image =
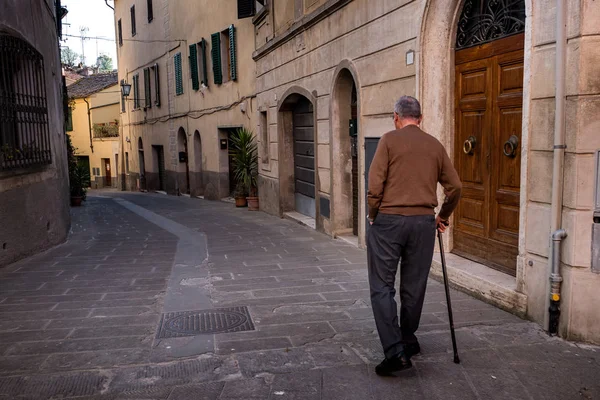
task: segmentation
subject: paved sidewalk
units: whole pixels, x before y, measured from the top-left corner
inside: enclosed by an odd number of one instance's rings
[[[159,195],[94,192],[83,208],[73,210],[73,231],[67,243],[45,253],[0,270],[0,398],[171,399],[360,399],[600,399],[600,350],[548,337],[535,325],[453,290],[453,301],[462,364],[453,365],[443,288],[438,282],[430,281],[419,335],[423,355],[414,358],[415,369],[402,380],[376,377],[373,366],[383,358],[369,304],[365,252],[289,221],[233,208],[230,204]],[[233,309],[239,313],[246,306],[255,329],[214,335],[156,337],[161,317],[177,316],[169,329],[194,329],[183,311]],[[216,325],[227,321],[215,319],[201,324]]]

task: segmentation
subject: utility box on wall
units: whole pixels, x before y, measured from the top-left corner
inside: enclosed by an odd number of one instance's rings
[[[366,137],[365,140],[365,202],[366,206],[365,213],[365,219],[367,218],[368,208],[368,200],[367,196],[368,188],[368,180],[369,170],[379,143],[380,138],[376,138]],[[367,219],[366,228],[367,236],[370,229],[370,225]],[[360,210],[359,213],[360,216]]]
[[[593,272],[600,274],[600,150],[596,151],[595,164],[595,196],[592,233],[592,258],[591,263]]]

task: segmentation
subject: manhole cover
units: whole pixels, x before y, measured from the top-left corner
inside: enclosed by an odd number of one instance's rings
[[[255,329],[249,313],[247,307],[235,307],[231,308],[227,308],[208,310],[164,313],[161,318],[157,338],[167,338],[191,336],[206,334],[224,333],[246,331]]]

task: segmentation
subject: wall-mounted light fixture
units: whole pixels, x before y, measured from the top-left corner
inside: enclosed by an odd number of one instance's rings
[[[227,139],[220,139],[220,149],[222,150],[226,150],[228,147],[228,143]]]
[[[127,97],[130,95],[131,89],[131,84],[124,82],[126,81],[121,81],[121,89],[122,95],[123,97]]]

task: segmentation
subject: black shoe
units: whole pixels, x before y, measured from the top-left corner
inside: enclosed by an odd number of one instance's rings
[[[407,358],[411,358],[419,354],[421,350],[418,342],[414,343],[404,345],[404,352]]]
[[[389,376],[393,377],[398,376],[397,374],[412,367],[412,364],[409,358],[408,358],[403,354],[400,355],[391,359],[384,359],[380,364],[376,366],[375,370],[377,375],[382,376]]]

